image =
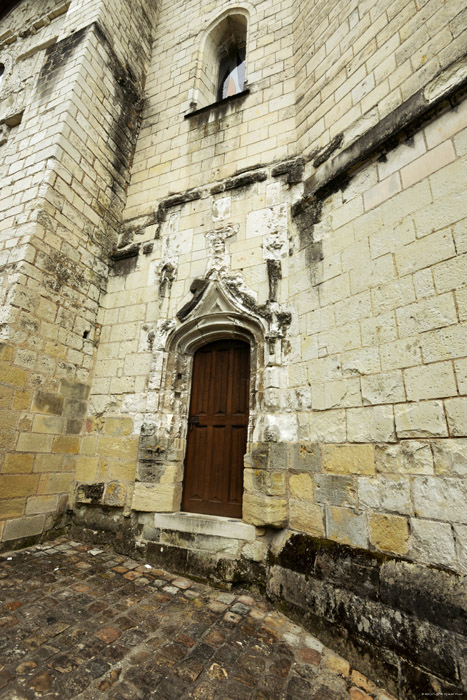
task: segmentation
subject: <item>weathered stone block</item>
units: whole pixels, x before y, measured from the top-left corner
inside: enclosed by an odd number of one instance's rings
[[[123,507],[125,503],[126,488],[120,484],[116,482],[111,482],[106,485],[104,497],[104,504],[109,506],[118,507]]]
[[[77,484],[75,499],[77,503],[94,504],[101,504],[105,487],[104,483],[96,483],[94,484]]]
[[[396,433],[399,438],[420,437],[448,437],[446,421],[444,414],[443,405],[441,401],[421,401],[423,402],[395,406]]]
[[[61,417],[53,415],[35,415],[32,428],[33,432],[40,433],[45,433],[58,434],[62,432],[64,423],[64,419]]]
[[[82,438],[80,454],[89,455],[94,455],[97,443],[97,439],[96,436],[86,436]]]
[[[310,427],[310,435],[311,439],[317,442],[327,442],[340,443],[346,441],[346,421],[344,408],[335,410],[316,411],[311,414]]]
[[[132,505],[132,509],[137,511],[160,512],[174,512],[179,510],[181,497],[181,484],[151,484],[136,482],[134,489]]]
[[[420,561],[450,568],[456,568],[456,554],[451,525],[447,523],[430,520],[424,520],[416,518],[412,518],[410,523],[412,535],[412,540],[408,555]]]
[[[19,387],[25,387],[28,381],[29,375],[25,370],[23,370],[5,363],[0,363],[0,376],[2,379],[2,383],[9,384]]]
[[[431,446],[433,454],[434,470],[436,474],[445,475],[450,475],[462,477],[467,476],[467,439],[458,438],[460,439],[440,440],[435,440],[431,442]]]
[[[368,532],[366,514],[356,512],[350,509],[333,506],[326,506],[326,533],[329,538],[344,544],[360,547],[368,547]]]
[[[303,473],[301,474],[291,474],[289,477],[289,490],[291,498],[297,498],[310,501],[314,501],[314,491],[312,478],[309,474]]]
[[[38,494],[52,494],[64,492],[65,493],[69,493],[71,484],[74,480],[74,474],[70,472],[62,473],[42,474],[40,480],[38,491]]]
[[[467,525],[463,525],[455,524],[454,529],[456,544],[457,554],[461,568],[465,571],[467,571]]]
[[[54,495],[44,495],[42,496],[32,496],[28,498],[26,510],[26,515],[31,515],[43,513],[54,513],[57,511],[58,497]]]
[[[314,476],[315,490],[315,500],[319,503],[341,506],[345,506],[349,507],[356,506],[356,495],[355,482],[354,478],[350,476],[330,475],[323,474]]]
[[[446,412],[450,435],[454,437],[467,436],[467,397],[459,397],[457,398],[449,399],[445,401]]]
[[[347,410],[347,438],[349,442],[369,443],[372,442],[391,442],[395,441],[395,430],[393,410],[393,406],[377,406],[373,407],[356,408]]]
[[[306,471],[306,470],[314,472],[320,471],[321,467],[321,456],[319,444],[307,443],[292,443],[290,446],[290,468],[297,471]]]
[[[413,481],[413,496],[416,515],[423,518],[435,518],[447,522],[467,523],[467,483],[464,479],[454,478],[424,477],[415,477]]]
[[[375,472],[373,445],[328,445],[322,445],[322,461],[324,471],[339,474],[374,474]]]
[[[34,396],[33,407],[33,411],[43,413],[57,415],[61,415],[63,411],[64,400],[63,397],[57,395],[49,392],[38,391]]]
[[[43,532],[45,523],[45,514],[41,514],[27,517],[22,517],[7,521],[5,524],[2,535],[3,541],[18,539],[40,534]]]
[[[62,467],[65,457],[60,454],[47,454],[49,455],[42,454],[38,454],[35,459],[34,468],[34,472],[54,472],[61,471]]]
[[[413,510],[411,499],[411,484],[407,477],[393,475],[395,476],[363,477],[358,478],[358,492],[359,504],[361,508],[380,510],[401,514],[411,514]]]
[[[390,473],[413,474],[433,474],[433,456],[431,451],[429,442],[406,440],[396,445],[375,445],[375,460],[377,472]]]
[[[14,430],[19,418],[19,414],[10,410],[6,409],[2,409],[0,412],[0,432],[6,432]]]
[[[286,484],[285,471],[279,471],[273,472],[260,469],[244,469],[244,487],[247,491],[272,496],[285,496],[286,490]]]
[[[3,384],[2,383],[0,391],[0,408],[10,408],[15,397],[19,394],[23,392],[15,392],[14,387],[9,387]],[[16,410],[21,410],[20,408]]]
[[[84,400],[88,398],[90,387],[86,384],[78,382],[72,382],[66,379],[62,379],[60,385],[60,390],[59,392],[62,396],[79,400]]]
[[[128,417],[121,417],[119,418],[107,418],[105,422],[105,433],[110,435],[117,436],[122,436],[131,435],[133,431],[133,419]]]
[[[305,500],[290,500],[289,505],[289,527],[296,530],[318,537],[322,537],[325,535],[324,520],[324,510],[322,506]]]
[[[52,445],[54,439],[52,435],[33,433],[25,433],[20,434],[18,439],[17,448],[18,451],[31,452],[50,452],[52,449]]]
[[[272,497],[264,495],[249,493],[245,493],[243,500],[243,520],[248,523],[258,526],[267,526],[275,528],[280,528],[285,527],[287,520],[287,501],[284,499]]]
[[[408,544],[409,532],[407,520],[402,517],[389,515],[369,514],[369,533],[370,543],[378,549],[397,554],[405,554],[408,550]]]

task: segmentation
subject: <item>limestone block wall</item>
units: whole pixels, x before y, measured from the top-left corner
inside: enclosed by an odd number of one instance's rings
[[[286,257],[289,204],[301,195],[300,174],[304,167],[289,158],[295,154],[292,2],[278,5],[269,1],[242,4],[242,12],[247,18],[247,93],[218,106],[197,112],[206,35],[231,7],[231,3],[194,2],[162,3],[146,85],[147,101],[140,136],[137,143],[119,245],[99,319],[102,330],[91,395],[86,452],[79,456],[76,495],[79,502],[100,502],[143,510],[177,510],[180,502],[186,416],[190,385],[189,362],[180,369],[182,387],[166,381],[178,359],[165,347],[169,332],[177,327],[176,313],[194,298],[190,288],[194,280],[229,277],[240,305],[244,293],[255,307],[263,305],[269,300],[268,255],[261,246],[272,242],[264,238],[276,228],[279,236],[278,261]],[[144,465],[148,448],[158,452],[150,475]],[[284,307],[287,295],[285,283],[275,291],[278,304]],[[135,457],[141,435],[142,443],[138,465]],[[113,453],[108,455],[106,439],[112,446]]]
[[[301,53],[315,56],[299,29],[311,15],[304,6],[294,14],[262,2],[249,7],[247,72],[250,94],[186,117],[196,105],[196,68],[204,29],[227,8],[206,4],[201,15],[186,5],[189,27],[174,35],[166,30],[176,13],[175,6],[163,5],[147,87],[148,104],[136,152],[121,238],[100,316],[102,331],[92,389],[85,447],[78,460],[76,499],[84,503],[103,503],[141,511],[171,511],[180,508],[191,356],[171,352],[171,339],[185,323],[178,314],[200,297],[197,279],[229,286],[240,314],[265,319],[263,336],[264,358],[256,364],[244,489],[244,519],[261,526],[285,527],[347,544],[459,570],[465,569],[464,463],[463,300],[464,156],[465,102],[426,117],[425,126],[411,126],[399,146],[396,138],[358,168],[354,167],[331,195],[324,190],[313,200],[306,194],[341,155],[328,147],[337,130],[323,140],[303,129],[299,111],[296,122],[305,154],[325,143],[313,163],[305,163],[289,129],[292,107],[274,95],[277,89],[294,98],[288,62],[281,64],[275,51],[295,20],[297,109],[313,103],[302,84]],[[352,52],[358,39],[376,67],[385,54],[364,30],[372,15],[361,5],[353,11]],[[417,83],[398,91],[365,126],[366,131],[433,74],[415,72]],[[459,60],[425,88],[431,96],[461,79],[464,64]],[[394,2],[371,31],[383,26],[400,40],[404,30]],[[343,111],[350,116],[341,145],[358,143],[364,161],[367,136],[356,142],[351,106],[344,102]],[[327,9],[325,23],[336,47],[348,37],[334,26],[340,5]],[[428,2],[424,10],[410,7],[411,26],[427,27],[434,7]],[[463,22],[454,3],[442,15],[453,31]],[[280,147],[268,120],[277,118],[287,148]],[[262,149],[243,151],[244,135],[251,133]],[[272,86],[262,64],[280,65]],[[457,57],[461,45],[451,36],[449,57]],[[440,29],[435,64],[444,55]],[[174,75],[172,88],[165,92],[169,64]],[[365,96],[356,91],[353,96],[362,110]],[[379,83],[386,85],[386,75],[380,67]]]
[[[219,113],[214,110],[200,118],[184,119],[186,115],[198,107],[199,76],[203,63],[203,44],[210,27],[233,6],[231,2],[193,1],[177,0],[171,3],[162,2],[154,50],[147,81],[147,108],[136,150],[125,218],[130,219],[151,213],[161,198],[232,175],[236,170],[273,162],[295,154],[295,97],[292,1],[287,0],[279,5],[268,0],[240,3],[247,16],[246,86],[251,94],[233,101]]]
[[[303,0],[295,4],[295,35],[297,118],[297,134],[301,150],[312,157],[316,147],[326,147],[336,138],[335,146],[349,144],[389,114],[443,70],[465,56],[465,20],[463,3],[453,0],[446,2],[439,0],[404,2],[385,0],[376,4],[369,2],[333,2]]]
[[[308,264],[305,247],[290,261],[289,300],[298,310],[301,332],[301,361],[290,367],[290,385],[300,391],[305,383],[311,387],[311,411],[301,417],[311,443],[321,446],[302,470],[294,457],[289,483],[291,527],[355,546],[395,553],[428,563],[460,570],[466,570],[466,388],[464,376],[465,337],[465,239],[466,229],[465,174],[467,105],[465,101],[428,124],[409,139],[356,172],[347,186],[325,199],[319,221],[313,228],[313,245],[319,244],[322,260]]]
[[[106,284],[108,256],[117,241],[116,227],[125,199],[129,165],[139,124],[140,98],[155,12],[154,3],[140,3],[134,12],[124,3],[107,4],[77,1],[64,8],[63,3],[23,3],[10,12],[30,16],[33,28],[24,38],[14,36],[15,21],[8,22],[3,52],[8,54],[11,69],[4,113],[9,116],[10,95],[19,93],[14,102],[25,110],[12,142],[6,144],[0,200],[0,243],[2,318],[2,452],[0,469],[1,525],[3,541],[35,535],[51,526],[66,506],[80,441],[99,327],[95,324],[100,296]],[[36,72],[25,82],[26,98],[21,96],[21,62],[34,55]]]

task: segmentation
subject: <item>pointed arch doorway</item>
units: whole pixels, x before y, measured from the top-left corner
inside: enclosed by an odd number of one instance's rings
[[[209,343],[198,349],[193,358],[192,388],[189,415],[182,509],[189,512],[237,518],[242,518],[243,458],[246,450],[249,410],[250,345],[242,340],[226,339]]]

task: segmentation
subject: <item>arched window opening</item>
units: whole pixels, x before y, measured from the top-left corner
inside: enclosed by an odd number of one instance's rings
[[[240,10],[232,11],[217,22],[207,33],[202,50],[202,55],[198,74],[197,97],[195,101],[198,108],[204,107],[217,101],[240,93],[245,89],[246,73],[247,17]]]
[[[1,86],[1,82],[2,83],[5,71],[5,67],[3,63],[0,63],[0,84]]]
[[[237,94],[243,90],[245,79],[245,56],[246,52],[244,48],[231,47],[227,55],[222,58],[220,62],[219,73],[219,83],[217,97],[218,100]]]

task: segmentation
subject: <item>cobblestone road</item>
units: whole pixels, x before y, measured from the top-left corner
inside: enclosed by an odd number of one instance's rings
[[[144,700],[152,698],[159,700],[350,700],[391,700],[391,696],[349,666],[347,662],[322,645],[320,641],[276,611],[257,595],[223,592],[118,555],[111,551],[63,539],[0,557],[0,700],[31,700],[35,698],[49,698],[91,700]]]

